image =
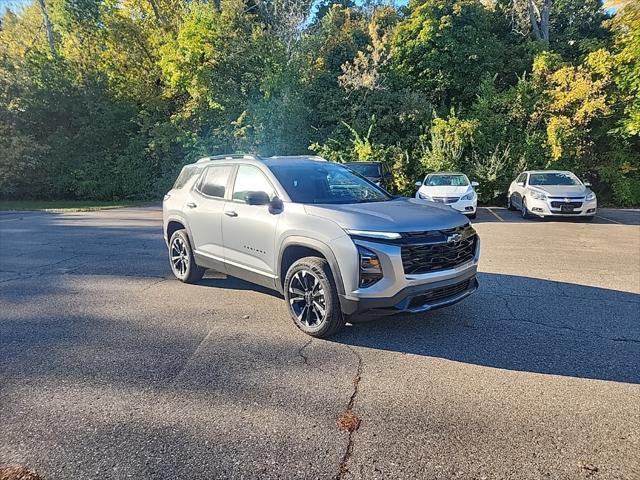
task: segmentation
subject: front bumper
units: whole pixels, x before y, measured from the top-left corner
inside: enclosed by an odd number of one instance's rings
[[[383,273],[383,278],[370,287],[360,288],[355,285],[340,296],[341,307],[344,313],[349,315],[367,312],[382,314],[405,312],[417,313],[439,308],[458,302],[475,291],[478,287],[476,276],[480,250],[480,239],[478,238],[475,245],[475,251],[471,260],[452,268],[427,273],[405,274],[400,246],[357,239],[356,243],[374,252],[380,260]]]
[[[589,217],[595,215],[597,211],[597,199],[590,201],[584,201],[577,199],[571,200],[575,202],[581,203],[581,206],[575,208],[570,212],[563,212],[562,207],[553,205],[553,203],[560,205],[565,202],[563,200],[553,198],[545,200],[538,200],[531,198],[527,198],[527,207],[531,214],[542,217],[551,216],[574,217]]]
[[[384,298],[362,298],[358,300],[349,300],[341,297],[341,307],[346,314],[353,315],[364,313],[377,316],[383,316],[401,313],[420,313],[452,305],[462,300],[476,291],[479,285],[475,272],[470,272],[462,276],[428,284],[418,285],[405,288],[392,297]]]
[[[474,196],[474,200],[459,200],[455,202],[451,203],[443,203],[448,206],[449,206],[455,210],[466,215],[472,215],[476,213],[477,207],[477,196]],[[426,200],[421,198],[417,192],[415,198],[425,201],[434,201],[432,200]],[[444,202],[434,202],[441,204]]]
[[[474,200],[460,200],[454,203],[448,204],[450,206],[454,209],[466,215],[472,215],[476,213],[477,207],[477,198],[474,198]]]

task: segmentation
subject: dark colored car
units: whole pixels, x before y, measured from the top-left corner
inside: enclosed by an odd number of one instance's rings
[[[344,164],[346,166],[360,175],[366,178],[377,185],[388,190],[390,189],[392,182],[392,178],[391,173],[387,166],[381,162],[363,162],[348,162]]]

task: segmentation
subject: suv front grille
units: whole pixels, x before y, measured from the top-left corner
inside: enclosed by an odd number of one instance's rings
[[[407,245],[402,246],[401,251],[402,260],[405,274],[421,274],[454,268],[472,260],[474,256],[477,240],[477,235],[471,226],[441,232],[442,241],[430,243]],[[460,235],[460,240],[454,241],[455,235]]]
[[[408,307],[409,309],[418,308],[424,305],[432,303],[455,296],[467,290],[470,286],[472,279],[468,279],[460,283],[444,287],[438,288],[412,298]]]

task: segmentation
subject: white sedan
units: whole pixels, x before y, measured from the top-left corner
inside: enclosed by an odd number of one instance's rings
[[[454,209],[466,215],[473,220],[476,217],[477,205],[477,195],[474,189],[479,184],[476,182],[470,182],[468,178],[465,174],[456,172],[439,172],[426,175],[424,181],[416,182],[415,186],[419,187],[415,197],[419,199],[447,204]]]
[[[582,182],[573,172],[549,170],[547,171],[526,171],[520,174],[510,185],[507,200],[507,207],[511,210],[520,210],[524,218],[554,216],[563,216],[582,217],[588,220],[593,219],[597,211],[597,201],[595,193],[590,189],[591,184]]]

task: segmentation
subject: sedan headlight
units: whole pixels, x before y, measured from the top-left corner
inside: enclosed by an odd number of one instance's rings
[[[431,201],[431,197],[428,195],[424,194],[420,192],[418,192],[418,196],[420,199],[427,200]]]
[[[380,261],[377,255],[372,251],[362,246],[358,245],[357,246],[359,257],[359,287],[368,287],[379,281],[382,277],[382,271]]]
[[[547,200],[547,198],[546,194],[543,193],[535,190],[531,190],[530,193],[531,197],[536,200],[543,200],[543,201]]]
[[[596,199],[596,196],[594,192],[591,192],[587,194],[585,198],[585,201],[592,201]]]
[[[473,191],[471,191],[460,198],[460,200],[473,200],[475,197],[475,192]]]

